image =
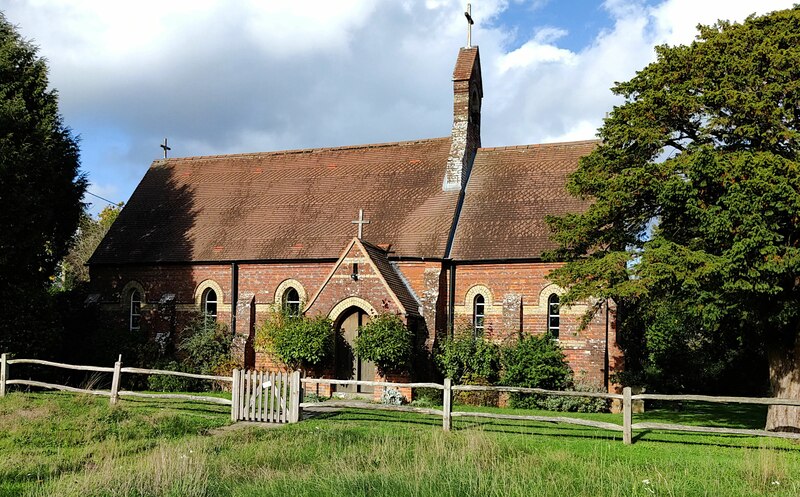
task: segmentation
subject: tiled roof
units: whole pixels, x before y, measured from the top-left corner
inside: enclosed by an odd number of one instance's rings
[[[390,263],[387,252],[366,242],[362,242],[364,248],[391,290],[402,304],[408,314],[418,316],[420,304],[414,296],[411,290],[406,284],[398,273],[395,267]]]
[[[90,260],[91,264],[122,263],[307,259],[336,259],[341,249],[358,231],[352,223],[361,208],[370,224],[364,227],[363,239],[375,245],[391,244],[392,256],[443,258],[459,192],[442,192],[442,179],[450,147],[450,138],[428,140],[348,147],[159,160],[153,163],[114,224]]]
[[[483,148],[478,150],[466,190],[465,198],[456,229],[451,255],[454,260],[481,260],[535,258],[556,245],[549,239],[549,229],[545,221],[546,215],[558,215],[585,210],[590,203],[569,196],[565,188],[567,176],[577,168],[579,158],[591,152],[599,142],[589,141],[495,148]]]

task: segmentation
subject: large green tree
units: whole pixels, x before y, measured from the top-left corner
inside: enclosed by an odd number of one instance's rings
[[[85,208],[81,214],[77,230],[71,247],[69,251],[59,264],[56,275],[55,288],[67,291],[76,289],[89,281],[89,271],[86,264],[122,210],[123,202],[115,205],[108,205],[101,210],[96,219]]]
[[[57,264],[67,253],[82,210],[81,200],[87,183],[79,170],[79,153],[76,141],[59,116],[56,90],[48,89],[47,67],[34,46],[23,39],[11,24],[0,13],[0,297],[4,311],[0,324],[0,347],[20,352],[31,348],[53,324],[43,311],[48,305],[46,291]]]
[[[598,133],[602,141],[593,153],[583,159],[568,183],[568,190],[574,195],[595,200],[587,212],[549,220],[561,249],[551,255],[569,262],[550,276],[568,289],[567,300],[595,297],[617,301],[624,329],[626,314],[647,315],[640,311],[649,305],[673,306],[680,317],[692,336],[729,339],[732,334],[741,342],[766,347],[773,395],[800,400],[800,162],[800,7],[751,18],[740,24],[721,21],[712,26],[700,26],[698,38],[689,46],[656,46],[657,59],[628,82],[617,84],[612,90],[625,99],[607,118]],[[770,429],[800,430],[799,408],[771,407],[766,425]]]

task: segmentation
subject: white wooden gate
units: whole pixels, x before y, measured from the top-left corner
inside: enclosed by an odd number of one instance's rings
[[[253,421],[277,423],[291,423],[298,422],[300,417],[300,410],[299,406],[301,399],[300,372],[268,372],[244,370],[234,370],[233,375],[232,408],[231,419],[235,421]]]

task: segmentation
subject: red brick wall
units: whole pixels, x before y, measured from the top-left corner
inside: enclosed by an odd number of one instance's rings
[[[493,313],[488,309],[485,321],[487,338],[500,342],[512,339],[521,331],[527,334],[539,334],[547,332],[547,318],[546,307],[541,307],[542,291],[552,283],[546,277],[551,270],[560,265],[556,263],[507,263],[493,264],[458,265],[456,271],[455,306],[466,306],[467,314],[456,318],[456,322],[470,323],[472,316],[472,302],[464,302],[468,292],[474,285],[483,285],[491,290],[495,309]],[[579,324],[582,312],[562,308],[560,319],[560,332],[559,341],[578,381],[604,387],[605,367],[606,317],[605,312],[597,313],[585,329],[581,330]],[[616,343],[613,322],[609,322],[609,335],[612,345]],[[513,307],[516,300],[523,308],[521,313]],[[551,294],[548,289],[545,299]]]
[[[91,267],[92,286],[101,296],[102,307],[118,317],[120,327],[127,326],[128,308],[121,301],[121,291],[128,282],[134,280],[143,286],[146,304],[142,310],[143,329],[153,333],[164,328],[163,317],[158,315],[158,302],[164,294],[175,293],[178,307],[176,329],[179,333],[192,314],[185,310],[195,308],[195,292],[199,284],[208,279],[214,280],[222,290],[218,307],[218,319],[225,323],[230,323],[231,281],[231,266],[227,264],[210,265],[174,265],[135,267]],[[551,283],[545,277],[557,264],[531,263],[458,265],[456,269],[455,305],[462,308],[462,315],[456,317],[456,322],[471,322],[471,302],[464,309],[466,294],[472,286],[480,284],[489,288],[493,295],[492,307],[486,317],[486,336],[497,341],[512,339],[520,333],[545,333],[547,324],[546,311],[531,315],[531,310],[540,304],[541,291]],[[257,311],[255,326],[263,322],[268,304],[273,303],[276,289],[284,280],[291,278],[301,282],[309,299],[317,292],[334,266],[334,262],[304,263],[240,264],[238,271],[240,294],[254,293]],[[579,314],[562,311],[560,341],[577,379],[602,386],[604,380],[606,323],[605,313],[598,314],[586,329],[579,330]],[[426,347],[432,348],[437,330],[442,333],[446,330],[448,297],[448,273],[439,262],[404,261],[397,264],[422,304],[427,332]],[[368,301],[379,311],[397,311],[395,303],[368,264],[360,264],[360,278],[355,281],[350,278],[351,263],[343,263],[310,310],[310,314],[328,314],[335,304],[348,296],[356,295]],[[609,325],[611,373],[622,368],[622,357],[616,345],[614,324],[612,319]],[[256,359],[257,365],[270,366],[260,353]],[[361,254],[353,252],[347,258],[360,258]]]
[[[91,285],[94,291],[101,294],[100,302],[102,306],[114,319],[115,324],[121,328],[128,328],[129,304],[123,301],[122,291],[129,282],[134,281],[140,284],[144,291],[141,315],[142,331],[152,334],[166,331],[159,308],[159,302],[164,294],[175,294],[176,315],[175,330],[178,335],[195,313],[182,310],[194,304],[194,294],[199,284],[208,279],[214,280],[221,288],[223,294],[218,296],[218,320],[223,323],[230,324],[231,281],[230,264],[188,266],[190,265],[108,267],[104,266],[90,268]],[[191,309],[199,312],[199,307]]]
[[[370,303],[378,313],[386,312],[399,313],[400,309],[384,283],[379,273],[367,262],[368,256],[362,253],[358,245],[353,245],[343,261],[325,284],[322,290],[314,301],[310,302],[310,306],[307,312],[310,315],[328,315],[335,306],[344,299],[351,296],[356,296]],[[358,275],[356,279],[351,278],[354,264],[358,264]]]

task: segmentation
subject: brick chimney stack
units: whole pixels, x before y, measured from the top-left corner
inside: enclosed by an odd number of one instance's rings
[[[451,148],[446,169],[443,185],[443,191],[459,191],[465,188],[476,152],[481,145],[480,133],[481,103],[483,95],[480,63],[478,47],[460,48],[453,75],[454,99],[454,116],[451,137]]]

